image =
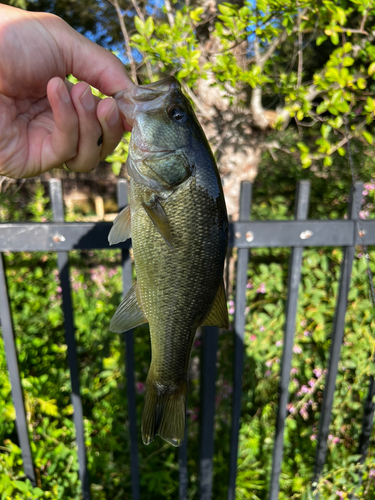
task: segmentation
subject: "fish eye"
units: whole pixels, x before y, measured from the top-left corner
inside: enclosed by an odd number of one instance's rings
[[[173,106],[173,107],[169,109],[168,113],[171,119],[176,122],[178,123],[182,123],[184,122],[186,118],[186,114],[184,110],[181,107],[177,106]]]

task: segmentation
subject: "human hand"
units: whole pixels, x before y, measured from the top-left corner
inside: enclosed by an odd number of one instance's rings
[[[113,54],[82,36],[61,19],[51,14],[27,12],[0,4],[0,174],[14,178],[35,176],[65,163],[69,169],[79,172],[90,171],[116,147],[125,130],[131,129],[121,117],[115,99],[100,99],[92,95],[89,84],[97,88],[105,95],[112,95],[133,85],[122,63]],[[64,81],[67,74],[71,74],[82,81],[74,85]]]

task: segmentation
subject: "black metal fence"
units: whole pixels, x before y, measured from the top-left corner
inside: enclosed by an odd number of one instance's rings
[[[365,236],[367,245],[375,245],[375,221],[359,221],[363,183],[357,183],[352,189],[347,220],[307,220],[310,188],[309,182],[303,181],[297,186],[295,217],[293,221],[250,221],[252,186],[249,182],[242,183],[240,201],[240,222],[231,223],[229,245],[238,249],[235,302],[233,379],[233,403],[228,493],[227,500],[234,500],[237,469],[238,441],[240,425],[244,342],[247,271],[250,247],[291,247],[282,363],[281,367],[278,410],[269,499],[274,500],[278,498],[280,473],[283,454],[283,438],[289,395],[288,391],[303,252],[304,247],[344,247],[338,296],[333,327],[328,370],[323,399],[315,461],[314,481],[319,478],[326,458],[328,433],[344,327],[351,273],[356,245],[361,245]],[[80,476],[84,500],[90,499],[90,487],[86,455],[82,409],[69,275],[68,251],[78,249],[108,249],[107,237],[112,223],[65,223],[62,190],[60,180],[50,180],[50,194],[54,217],[54,223],[0,223],[0,252],[41,251],[57,252],[71,383]],[[203,341],[201,402],[200,483],[199,494],[201,500],[210,500],[212,496],[216,366],[218,331],[217,327],[208,327],[203,330]],[[16,423],[26,476],[35,484],[35,476],[26,419],[3,261],[1,254],[0,263],[0,317],[16,415]],[[140,500],[140,493],[135,396],[133,332],[129,331],[124,336],[126,347],[126,374],[130,431],[132,499]],[[364,461],[368,449],[374,414],[375,383],[372,378],[364,407],[364,415],[358,452]],[[179,453],[180,500],[188,499],[187,447],[186,438]],[[123,290],[125,294],[132,284],[132,265],[129,255],[130,241],[117,246],[122,250]],[[118,184],[118,201],[120,209],[127,204],[127,183],[121,179]]]

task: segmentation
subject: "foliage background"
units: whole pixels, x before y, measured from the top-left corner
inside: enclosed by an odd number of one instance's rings
[[[124,2],[18,0],[12,3],[24,8],[54,12],[64,17],[74,28],[120,54],[130,72],[142,83],[175,72],[193,103],[215,151],[224,181],[224,187],[235,217],[239,180],[247,178],[255,179],[252,219],[292,219],[296,181],[302,178],[312,180],[310,218],[344,218],[352,176],[347,162],[345,147],[349,134],[356,174],[366,182],[361,218],[374,218],[375,176],[372,130],[374,115],[374,2],[368,0],[300,2],[270,0],[251,3],[178,2],[170,4]],[[80,499],[80,492],[59,285],[55,254],[6,254],[5,258],[20,365],[38,481],[37,489],[25,481],[14,423],[14,414],[4,352],[0,340],[0,500],[33,498]],[[122,338],[109,333],[108,324],[121,296],[120,255],[115,250],[70,253],[72,287],[86,435],[93,499],[130,499],[129,446]],[[245,371],[243,381],[243,408],[236,494],[238,499],[266,499],[271,465],[288,270],[288,249],[257,249],[252,251],[248,271]],[[310,488],[318,423],[342,254],[340,249],[305,249],[291,378],[290,396],[280,494],[281,499],[312,498]],[[356,464],[363,404],[370,375],[375,375],[371,358],[374,348],[375,315],[370,303],[365,258],[360,247],[355,260],[330,432],[328,458],[319,487],[323,498],[370,498],[375,495],[375,461],[373,445],[362,469]],[[228,470],[232,375],[233,331],[220,333],[215,428],[214,498],[225,498]],[[178,495],[178,451],[157,440],[146,448],[139,442],[142,498],[173,499]],[[0,193],[0,220],[51,220],[49,201],[42,184],[36,183],[29,202],[17,184]],[[198,335],[192,357],[194,366],[189,403],[189,498],[197,498],[200,389],[199,371],[200,339]],[[140,327],[135,334],[137,409],[140,418],[150,351],[147,327]],[[127,155],[127,137],[108,159],[118,175]],[[375,273],[374,251],[370,248],[370,266]],[[233,297],[228,297],[229,313],[234,316]],[[68,220],[85,218],[77,210]],[[124,19],[126,33],[120,28],[119,19]]]

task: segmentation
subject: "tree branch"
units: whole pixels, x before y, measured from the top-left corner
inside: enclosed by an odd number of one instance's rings
[[[300,87],[302,82],[303,60],[303,51],[302,47],[303,37],[300,27],[301,23],[301,12],[299,9],[298,18],[298,60],[297,81],[297,87]]]
[[[118,0],[108,0],[115,9],[119,20],[121,29],[124,39],[127,57],[128,57],[131,70],[131,76],[135,84],[137,83],[136,65],[131,52],[130,39],[127,31],[122,13],[119,5]]]
[[[340,147],[344,146],[347,142],[355,136],[357,131],[361,129],[366,123],[366,119],[364,121],[360,123],[356,129],[351,133],[346,136],[338,143],[328,151],[329,156],[330,155],[337,151]],[[317,160],[323,159],[326,155],[324,154],[320,154],[322,155],[312,155],[312,159]]]
[[[174,25],[174,18],[172,9],[171,5],[170,0],[164,0],[164,2],[167,14],[168,21],[170,26],[173,27]]]
[[[259,54],[259,44],[258,47],[258,60],[257,65],[261,67],[261,69],[263,69],[265,64],[268,60],[273,54],[279,45],[285,41],[288,36],[288,34],[286,30],[284,30],[281,35],[277,38],[275,38],[261,57]],[[257,40],[256,40],[255,44],[258,44]]]
[[[139,18],[144,22],[145,22],[145,17],[136,0],[131,0],[132,3],[136,11]],[[153,82],[153,75],[151,65],[149,61],[146,56],[145,61],[145,63],[147,71],[147,72],[150,82]]]

